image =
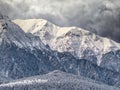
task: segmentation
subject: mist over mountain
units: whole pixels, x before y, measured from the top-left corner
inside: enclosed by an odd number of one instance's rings
[[[63,26],[77,26],[88,30],[94,32],[99,35],[107,37],[119,42],[120,42],[120,34],[119,36],[120,30],[120,1],[118,0],[97,0],[74,0],[76,1],[70,0],[31,0],[27,1],[23,0],[0,0],[0,12],[1,12],[7,15],[11,18],[13,19],[20,18],[24,19],[33,18],[43,18],[48,20],[58,25]]]

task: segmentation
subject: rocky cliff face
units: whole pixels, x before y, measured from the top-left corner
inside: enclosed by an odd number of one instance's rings
[[[34,75],[46,73],[59,67],[58,62],[55,56],[53,55],[52,54],[51,50],[44,45],[38,37],[31,35],[33,34],[28,34],[24,33],[24,31],[18,26],[10,21],[2,19],[1,21],[0,19],[0,32],[1,30],[0,37],[0,71],[1,71],[0,74],[7,77],[13,78],[13,79],[25,77]],[[54,66],[55,64],[55,68]]]

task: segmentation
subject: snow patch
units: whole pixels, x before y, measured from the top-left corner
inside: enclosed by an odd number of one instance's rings
[[[44,83],[48,82],[48,80],[40,79],[34,79],[32,80],[25,80],[14,82],[7,83],[5,84],[1,84],[0,87],[7,87],[5,86],[12,87],[18,85],[28,85],[36,83]]]

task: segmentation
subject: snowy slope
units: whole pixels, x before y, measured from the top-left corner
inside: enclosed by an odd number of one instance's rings
[[[18,26],[9,20],[3,18],[1,19],[0,20],[0,76],[5,76],[3,77],[14,79],[31,76],[41,74],[50,72],[50,71],[58,68],[59,67],[58,62],[55,56],[53,54],[52,56],[52,51],[47,47],[43,44],[39,38],[40,37],[34,36],[31,34],[27,34]],[[1,79],[0,81],[2,81]]]
[[[25,32],[34,34],[35,35],[40,37],[43,43],[47,45],[48,44],[52,50],[57,50],[59,52],[69,52],[76,57],[80,59],[86,59],[92,61],[92,62],[98,64],[96,65],[101,65],[102,59],[104,54],[108,53],[112,51],[115,51],[120,49],[120,44],[115,42],[114,41],[107,38],[105,38],[95,35],[95,34],[77,27],[60,27],[53,24],[48,21],[41,19],[35,19],[23,20],[17,19],[12,21],[14,22],[22,28]],[[106,59],[110,59],[112,57],[110,57]],[[116,71],[120,71],[120,69]]]
[[[119,90],[119,88],[114,87],[103,84],[99,82],[94,81],[90,79],[85,78],[81,76],[77,76],[75,75],[69,74],[59,71],[54,71],[45,75],[37,76],[36,76],[24,79],[14,81],[9,83],[3,84],[0,85],[0,90],[14,90],[12,89],[17,90],[42,90],[46,89],[44,90],[72,90],[70,89],[75,90]]]

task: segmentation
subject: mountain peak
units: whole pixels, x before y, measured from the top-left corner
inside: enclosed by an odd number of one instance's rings
[[[13,43],[21,48],[27,48],[31,49],[35,48],[42,49],[44,48],[45,50],[45,47],[39,38],[39,37],[33,35],[29,33],[29,34],[24,32],[18,25],[14,23],[9,20],[2,19],[4,20],[0,20],[0,42],[1,40],[0,44],[2,44],[3,40],[4,41],[10,44],[11,43]]]
[[[60,27],[51,23],[46,20],[40,19],[30,19],[28,20],[14,20],[13,22],[20,26],[25,32],[34,34],[35,36],[39,36],[43,43],[46,45],[48,44],[52,50],[56,50],[60,52],[69,52],[73,54],[75,56],[80,59],[82,58],[89,59],[89,60],[92,59],[91,56],[98,59],[97,63],[100,64],[102,55],[108,52],[120,49],[120,44],[114,41],[107,38],[101,37],[89,31],[85,30],[81,28],[75,27]]]
[[[33,30],[30,29],[34,28],[39,28],[39,31],[42,27],[47,26],[48,22],[49,23],[47,20],[41,19],[29,19],[25,20],[19,19],[14,20],[12,21],[17,24],[18,22],[19,24],[19,26],[26,32],[28,32],[35,33],[37,29],[33,31]],[[29,23],[28,24],[28,22],[29,22]]]

